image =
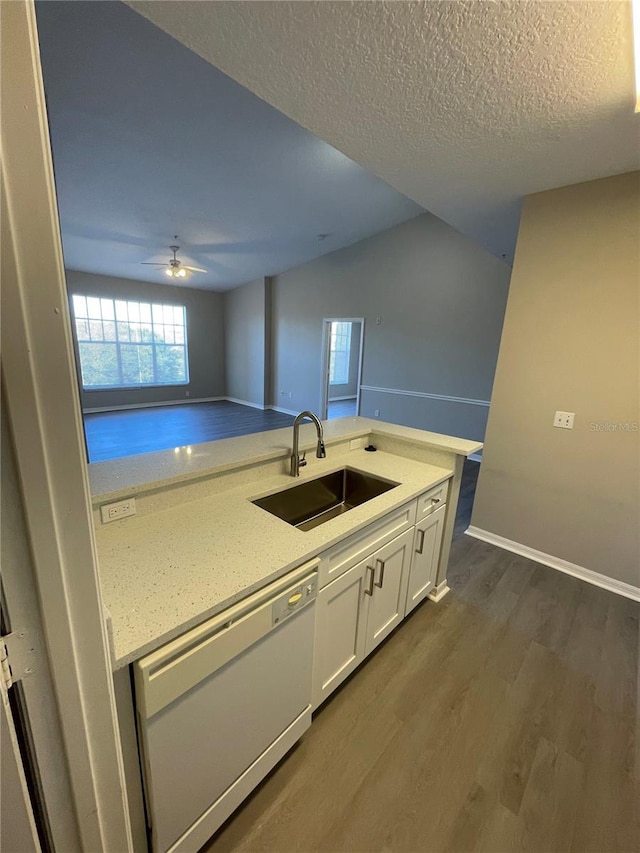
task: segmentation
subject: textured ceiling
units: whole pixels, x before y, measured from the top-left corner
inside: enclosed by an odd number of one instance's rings
[[[421,214],[423,209],[250,92],[122,3],[54,2],[37,3],[38,24],[66,266],[77,270],[166,283],[164,273],[140,262],[169,260],[174,233],[179,235],[182,261],[207,269],[207,274],[193,274],[184,285],[222,290],[260,276],[274,274]]]
[[[462,2],[260,2],[188,2],[133,0],[128,4],[271,104],[494,253],[512,256],[522,196],[534,192],[640,168],[639,116],[635,115],[630,2],[517,0]]]

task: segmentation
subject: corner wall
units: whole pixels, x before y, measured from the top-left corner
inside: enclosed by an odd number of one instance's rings
[[[509,283],[510,267],[427,212],[400,225],[277,276],[273,280],[273,303],[274,403],[291,410],[318,409],[321,390],[322,319],[328,317],[365,317],[361,414],[371,418],[378,409],[382,420],[478,440],[483,439]]]
[[[261,278],[230,290],[224,293],[225,354],[226,370],[226,397],[263,408],[267,401],[265,397],[265,377],[267,370],[266,355],[268,344],[266,335],[267,307],[266,303],[267,291],[265,279]]]
[[[633,586],[640,587],[640,354],[640,173],[636,172],[528,196],[523,210],[480,475],[472,520],[473,526]],[[555,410],[575,412],[575,425],[572,431],[552,427]]]
[[[223,294],[179,286],[165,285],[87,273],[74,270],[66,270],[67,291],[70,297],[74,293],[185,305],[187,310],[187,336],[189,356],[189,385],[83,391],[76,351],[81,407],[85,409],[143,404],[225,396],[225,352],[223,306]]]

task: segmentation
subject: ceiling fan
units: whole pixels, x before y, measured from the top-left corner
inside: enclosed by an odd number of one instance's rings
[[[177,253],[180,249],[179,245],[174,244],[169,247],[173,254],[173,258],[171,258],[167,264],[160,264],[157,262],[142,262],[142,265],[153,265],[158,270],[164,269],[166,275],[175,278],[185,278],[188,272],[195,272],[206,273],[207,270],[197,267],[185,265],[177,258]],[[178,239],[176,234],[174,239]]]

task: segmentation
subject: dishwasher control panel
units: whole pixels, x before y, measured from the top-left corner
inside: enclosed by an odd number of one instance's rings
[[[294,613],[315,599],[317,595],[318,575],[314,573],[303,580],[295,586],[289,589],[281,595],[273,602],[271,610],[272,616],[272,626],[278,625]]]

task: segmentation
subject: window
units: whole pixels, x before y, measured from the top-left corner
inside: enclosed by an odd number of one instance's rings
[[[330,373],[329,378],[330,384],[347,384],[349,380],[349,369],[351,342],[351,322],[332,322],[330,334]]]
[[[83,389],[95,389],[184,384],[188,383],[188,368],[186,330],[186,312],[184,306],[149,303],[79,295],[73,295],[72,299],[75,329],[79,352]]]

